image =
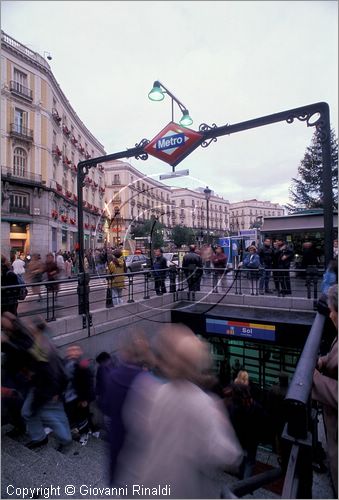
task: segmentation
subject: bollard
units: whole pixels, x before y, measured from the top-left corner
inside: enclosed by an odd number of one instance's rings
[[[176,293],[176,281],[177,269],[173,266],[172,265],[169,269],[170,290],[170,293]]]

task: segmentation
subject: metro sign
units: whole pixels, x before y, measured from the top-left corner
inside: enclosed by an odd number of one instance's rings
[[[202,134],[187,128],[182,127],[171,121],[151,142],[144,147],[145,152],[169,164],[174,167],[178,164],[188,155],[201,144],[203,136]]]

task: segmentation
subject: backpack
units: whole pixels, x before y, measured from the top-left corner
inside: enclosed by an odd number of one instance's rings
[[[27,287],[22,287],[18,288],[18,300],[25,300],[25,299],[28,294],[28,292]],[[18,284],[20,285],[24,285],[25,283],[24,279],[23,279],[22,275],[18,274],[17,276]]]

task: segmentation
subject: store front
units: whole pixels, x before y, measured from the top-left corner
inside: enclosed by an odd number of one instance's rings
[[[23,252],[25,255],[30,252],[30,225],[25,222],[10,222],[10,251],[12,255]]]

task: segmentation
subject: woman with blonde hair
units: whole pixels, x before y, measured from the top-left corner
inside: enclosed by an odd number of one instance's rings
[[[249,375],[247,371],[245,370],[240,370],[238,373],[237,377],[235,378],[234,383],[240,383],[245,385],[249,385]]]

